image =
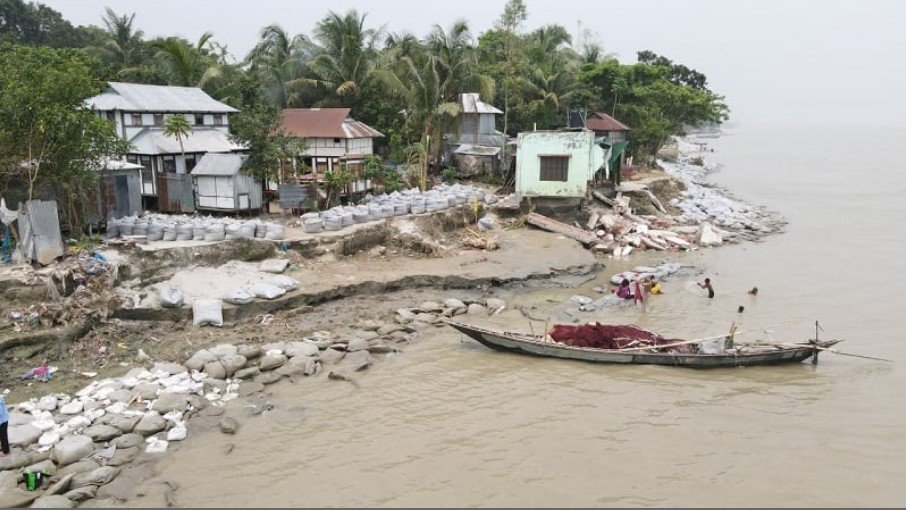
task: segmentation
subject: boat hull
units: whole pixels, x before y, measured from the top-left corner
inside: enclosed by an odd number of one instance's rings
[[[812,357],[817,352],[814,346],[804,344],[800,347],[780,347],[752,353],[733,353],[713,355],[694,354],[657,353],[638,351],[625,351],[574,347],[543,340],[540,336],[494,331],[460,323],[448,322],[450,326],[491,349],[530,355],[601,363],[636,364],[713,368],[766,365],[784,363],[800,363]],[[832,342],[820,343],[819,347],[829,347]]]

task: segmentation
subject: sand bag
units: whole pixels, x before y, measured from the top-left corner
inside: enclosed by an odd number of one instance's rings
[[[250,304],[253,300],[255,296],[251,293],[244,290],[236,290],[229,293],[223,297],[223,301],[235,305],[245,305]]]
[[[292,278],[285,276],[279,275],[270,280],[270,283],[287,291],[296,290],[294,289],[298,288],[299,282]]]
[[[193,240],[194,236],[193,228],[192,224],[188,223],[180,223],[176,225],[176,241],[188,241]]]
[[[239,224],[230,223],[224,226],[225,239],[230,240],[237,239],[241,238],[241,228]]]
[[[267,226],[266,240],[283,240],[285,237],[285,228],[283,225],[272,223],[268,223]]]
[[[175,225],[171,224],[166,224],[163,228],[163,241],[171,242],[176,240],[176,229]]]
[[[264,299],[274,299],[285,294],[286,290],[278,286],[265,283],[257,283],[250,290],[255,296]]]
[[[322,232],[323,228],[323,221],[318,217],[305,220],[303,224],[303,228],[304,232],[309,233],[317,233]]]
[[[184,292],[175,287],[165,287],[159,290],[159,299],[162,307],[169,308],[180,308],[184,303]]]
[[[206,227],[205,241],[223,241],[225,238],[225,232],[223,224],[213,224]]]
[[[259,270],[265,272],[276,274],[281,274],[287,269],[289,265],[289,261],[285,259],[269,259],[262,261],[259,265]]]
[[[164,231],[163,225],[158,223],[151,223],[148,228],[147,241],[160,241],[163,239]]]
[[[218,326],[223,326],[222,302],[217,299],[199,299],[194,301],[193,306],[193,326],[200,326],[209,325]]]

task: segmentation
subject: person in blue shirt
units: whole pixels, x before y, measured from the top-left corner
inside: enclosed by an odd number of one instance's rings
[[[2,455],[6,455],[10,453],[10,447],[8,437],[8,428],[9,414],[6,406],[5,395],[0,394],[0,447],[2,447]]]

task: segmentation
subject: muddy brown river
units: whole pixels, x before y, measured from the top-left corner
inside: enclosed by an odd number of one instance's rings
[[[765,240],[669,258],[696,268],[667,282],[665,295],[654,298],[646,308],[629,307],[587,315],[588,320],[636,323],[674,337],[693,338],[725,333],[734,320],[741,330],[768,329],[760,337],[800,341],[814,335],[814,320],[821,320],[823,338],[845,338],[841,350],[895,359],[891,364],[822,353],[819,364],[705,371],[664,367],[595,365],[493,352],[442,328],[358,378],[358,387],[342,382],[305,381],[273,387],[275,410],[245,422],[235,437],[199,429],[158,463],[159,478],[178,481],[177,503],[187,506],[881,506],[905,504],[906,426],[906,344],[902,319],[906,276],[901,260],[906,244],[906,171],[899,145],[906,133],[855,131],[842,144],[837,134],[810,131],[768,132],[740,129],[718,140],[707,140],[716,151],[713,157],[727,166],[712,179],[751,202],[780,211],[790,222],[786,233]],[[561,317],[572,294],[590,295],[614,273],[639,264],[666,260],[656,255],[608,265],[602,275],[578,288],[507,292],[511,305],[535,306],[534,314]],[[511,310],[490,323],[528,331],[528,319]],[[710,275],[718,296],[709,301],[693,281]],[[761,291],[755,299],[745,292],[756,284]],[[237,445],[229,456],[223,453],[228,442]]]

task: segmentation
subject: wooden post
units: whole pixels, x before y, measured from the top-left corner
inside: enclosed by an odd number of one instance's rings
[[[814,353],[812,360],[812,365],[817,365],[818,361],[818,357],[819,351],[818,347],[819,331],[819,323],[816,319],[815,325],[816,329],[816,335],[814,341],[815,348]]]

